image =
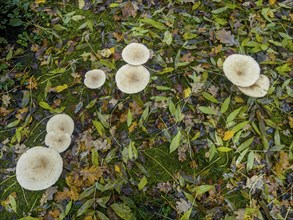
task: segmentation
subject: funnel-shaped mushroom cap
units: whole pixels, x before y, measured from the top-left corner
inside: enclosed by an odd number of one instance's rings
[[[72,119],[69,115],[65,114],[58,114],[52,117],[51,117],[47,123],[46,128],[47,133],[52,132],[59,134],[68,133],[70,136],[73,132],[74,128],[74,123]]]
[[[223,64],[223,69],[224,73],[229,80],[234,84],[238,86],[245,87],[251,86],[252,85],[256,82],[260,75],[260,68],[258,64],[252,57],[244,55],[238,54],[233,54],[226,58],[226,59]]]
[[[46,134],[45,140],[45,144],[50,148],[55,150],[61,153],[67,149],[70,145],[71,141],[71,138],[69,134],[67,133],[61,134],[57,134],[53,132],[50,132]]]
[[[122,56],[123,60],[129,64],[134,65],[141,65],[147,62],[150,57],[150,52],[148,48],[144,45],[139,43],[131,43],[125,47],[122,52]]]
[[[147,85],[150,79],[150,74],[148,70],[144,67],[140,65],[141,66],[134,66],[127,64],[123,66],[117,71],[115,78],[118,89],[125,93],[130,94],[138,93],[139,92],[143,90]]]
[[[37,146],[30,149],[23,153],[19,159],[16,166],[16,177],[18,182],[22,187],[26,189],[35,191],[36,190],[42,190],[47,188],[53,185],[57,181],[60,176],[62,172],[63,166],[63,162],[61,157],[59,153],[55,150],[44,147]]]
[[[247,87],[238,87],[240,91],[246,95],[251,97],[255,97],[258,98],[263,97],[267,94],[270,84],[269,78],[266,76],[261,74],[259,78],[256,82],[256,83],[251,86]]]
[[[91,89],[95,89],[100,87],[105,83],[106,79],[106,75],[104,71],[99,69],[89,70],[85,75],[85,78],[84,83],[87,87]]]

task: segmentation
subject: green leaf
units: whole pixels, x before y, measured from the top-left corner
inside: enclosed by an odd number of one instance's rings
[[[66,68],[59,68],[57,69],[56,69],[52,71],[48,72],[51,74],[57,74],[64,73],[66,70]]]
[[[20,220],[41,220],[39,218],[28,216],[24,217],[19,219]]]
[[[240,152],[249,147],[252,143],[254,139],[254,137],[252,137],[250,138],[245,141],[237,148],[236,153]]]
[[[244,121],[238,124],[232,128],[232,131],[236,132],[235,133],[245,127],[249,122],[250,121]]]
[[[227,10],[229,8],[226,6],[224,7],[222,7],[211,11],[211,13],[215,14],[219,14]]]
[[[10,128],[14,127],[18,125],[20,121],[19,119],[16,120],[10,123],[6,126],[6,128]]]
[[[147,18],[143,18],[145,19],[140,19],[140,21],[146,24],[148,24],[160,30],[162,30],[166,29],[166,26],[162,23],[152,20],[154,19]]]
[[[68,214],[71,209],[72,205],[72,199],[66,206],[65,210],[61,213],[58,220],[61,220],[65,218]]]
[[[214,103],[218,104],[219,103],[217,99],[213,97],[210,93],[204,92],[202,92],[203,97],[208,100]]]
[[[218,146],[217,151],[226,153],[227,152],[231,151],[232,149],[228,147],[219,147]]]
[[[96,104],[97,99],[94,99],[84,108],[88,109],[92,107]]]
[[[100,136],[103,136],[104,131],[105,131],[103,126],[99,121],[93,120],[92,122],[98,132]]]
[[[193,208],[191,208],[186,212],[184,214],[180,219],[181,220],[189,220],[191,213]]]
[[[117,69],[116,68],[115,63],[114,62],[110,62],[110,61],[104,59],[100,59],[100,62],[107,67],[113,70]]]
[[[97,211],[97,216],[99,220],[110,220],[106,215],[99,211]]]
[[[95,200],[95,198],[94,198],[87,200],[77,211],[77,212],[76,216],[78,217],[82,215],[94,204]]]
[[[248,151],[250,149],[245,149],[245,150],[241,152],[241,153],[237,159],[236,162],[236,166],[238,166],[241,162],[244,157]]]
[[[213,115],[217,115],[217,114],[214,109],[210,108],[211,107],[199,106],[198,109],[205,114]]]
[[[215,145],[212,141],[208,139],[208,145],[210,149],[209,150],[209,161],[211,161],[214,157],[217,152],[216,146]]]
[[[40,103],[39,101],[39,106],[47,110],[52,110],[51,106],[47,103],[42,101]]]
[[[242,107],[239,108],[230,113],[226,120],[226,122],[227,124],[235,119],[240,112],[242,108]]]
[[[172,67],[164,67],[166,68],[162,69],[163,70],[158,73],[159,74],[163,74],[171,72],[175,71],[174,70],[174,68]]]
[[[198,186],[194,187],[194,191],[198,194],[202,194],[207,192],[212,189],[214,189],[214,186],[212,185],[200,185],[202,186]]]
[[[132,121],[132,115],[130,109],[128,109],[127,120],[127,126],[129,127],[131,125]]]
[[[175,136],[173,138],[170,145],[170,153],[174,152],[179,146],[180,144],[181,135],[181,131],[179,130]]]
[[[141,190],[146,186],[147,182],[147,178],[144,176],[140,181],[138,185],[138,189]]]
[[[106,197],[101,197],[96,200],[99,205],[104,208],[107,208],[106,203],[109,201],[110,197],[111,196],[104,196]]]
[[[168,45],[171,45],[173,38],[172,39],[172,34],[167,30],[166,32],[165,30],[163,41],[164,42]]]
[[[220,110],[222,114],[226,112],[228,109],[230,104],[231,96],[229,96],[229,97],[225,99],[225,100],[221,106],[221,110]]]
[[[91,157],[92,155],[91,160],[92,160],[92,164],[96,166],[99,166],[99,162],[98,153],[95,149],[92,149],[91,152]]]
[[[132,159],[132,161],[137,159],[138,157],[138,152],[135,146],[135,143],[132,141],[131,141],[128,146],[128,156],[131,161]]]
[[[247,161],[247,165],[246,168],[248,172],[253,168],[254,161],[255,157],[255,155],[253,151],[251,151],[248,155]]]
[[[123,204],[116,203],[114,203],[110,206],[119,217],[125,220],[132,220],[133,215],[131,209],[126,205],[122,203]]]

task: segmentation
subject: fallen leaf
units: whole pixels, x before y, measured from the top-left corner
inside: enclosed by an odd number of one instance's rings
[[[226,141],[230,139],[234,136],[235,132],[233,131],[226,131],[224,134],[223,140]]]
[[[28,89],[37,89],[37,82],[34,76],[30,77],[27,81],[28,85],[25,87]]]
[[[226,31],[223,29],[216,32],[216,37],[221,43],[229,45],[235,45],[236,43],[234,39],[234,35],[231,34],[231,31]]]
[[[131,16],[134,17],[137,15],[137,8],[135,7],[134,6],[132,2],[130,1],[128,1],[124,6],[122,9],[122,13],[123,17],[127,19],[127,17]]]

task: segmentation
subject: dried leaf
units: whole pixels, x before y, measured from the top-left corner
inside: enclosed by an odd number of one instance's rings
[[[216,32],[216,37],[221,43],[229,45],[235,45],[236,43],[235,38],[234,40],[234,35],[231,34],[231,31],[226,31],[223,29]]]

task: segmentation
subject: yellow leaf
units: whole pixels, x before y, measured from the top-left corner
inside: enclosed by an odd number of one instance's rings
[[[289,120],[289,124],[290,128],[293,128],[293,117],[288,116],[290,117],[288,117]]]
[[[183,91],[183,97],[186,98],[190,96],[191,94],[191,89],[189,87]]]
[[[115,165],[115,171],[121,174],[121,170],[119,166],[117,165]]]
[[[47,1],[45,0],[35,0],[35,3],[38,4],[45,3]]]
[[[274,5],[276,2],[276,0],[269,0],[269,5]]]
[[[243,103],[244,101],[241,97],[237,96],[233,99],[238,103]]]
[[[130,134],[133,130],[134,132],[134,130],[137,126],[138,125],[136,121],[132,123],[128,129],[128,130]]]
[[[223,140],[226,141],[232,138],[233,137],[235,132],[233,131],[226,131],[224,135]]]
[[[50,91],[53,91],[59,93],[68,88],[68,85],[66,84],[62,84],[64,85],[60,85],[50,89]]]

